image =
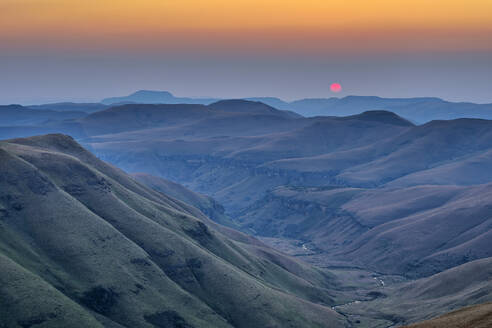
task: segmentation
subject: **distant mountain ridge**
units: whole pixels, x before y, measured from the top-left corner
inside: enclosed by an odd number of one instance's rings
[[[303,99],[290,102],[284,102],[279,99],[265,98],[255,98],[258,100],[281,109],[291,110],[308,117],[317,116],[344,116],[358,114],[365,111],[372,110],[387,110],[418,123],[425,123],[434,120],[447,120],[461,118],[473,118],[492,119],[492,104],[480,104],[461,102],[451,102],[443,100],[439,98],[431,97],[401,98],[385,98],[373,96],[347,96],[343,98],[334,98]]]
[[[318,116],[345,116],[358,114],[370,110],[384,110],[391,111],[416,123],[423,123],[440,119],[473,118],[492,119],[492,104],[479,104],[464,102],[450,102],[434,97],[396,98],[385,98],[374,96],[347,96],[342,98],[310,98],[295,100],[290,102],[274,97],[244,97],[243,100],[258,101],[278,109],[293,111],[301,115],[309,117]],[[162,103],[174,104],[183,103],[207,105],[222,99],[214,98],[201,98],[177,97],[166,91],[140,90],[128,96],[108,98],[102,100],[102,104],[147,103],[151,104]]]
[[[33,109],[41,109],[57,111],[63,112],[72,111],[79,111],[89,113],[91,113],[102,110],[106,109],[110,106],[99,103],[82,103],[64,102],[59,103],[53,103],[38,105],[31,105],[26,107]]]
[[[478,104],[466,102],[451,102],[435,97],[393,98],[385,98],[374,96],[348,96],[341,98],[308,98],[291,101],[287,101],[274,97],[246,97],[240,99],[259,102],[280,110],[294,112],[305,117],[324,116],[346,116],[359,114],[365,111],[384,110],[393,112],[415,123],[420,124],[435,120],[447,120],[461,118],[471,118],[492,119],[492,104]],[[167,91],[141,90],[125,96],[106,98],[99,103],[59,103],[25,106],[32,109],[45,109],[57,111],[79,111],[91,113],[113,106],[125,104],[196,104],[209,105],[216,102],[230,100],[210,97],[199,98],[187,97],[177,97]]]
[[[129,176],[94,157],[72,139],[61,134],[0,141],[0,290],[20,303],[1,303],[0,317],[8,317],[13,327],[26,324],[15,319],[29,317],[25,309],[46,309],[62,302],[72,317],[79,317],[87,326],[92,319],[109,326],[133,320],[131,327],[162,322],[188,326],[206,326],[195,312],[175,310],[183,291],[196,298],[193,307],[213,314],[209,319],[215,326],[249,327],[242,318],[253,310],[257,326],[273,322],[273,326],[302,326],[301,321],[286,315],[285,309],[273,306],[274,311],[265,311],[264,305],[278,301],[280,294],[265,292],[266,284],[288,298],[297,309],[303,308],[301,316],[315,314],[314,326],[324,319],[343,325],[343,318],[328,310],[330,306],[356,327],[367,326],[365,319],[405,325],[467,305],[490,300],[492,213],[492,120],[469,118],[435,120],[418,126],[414,121],[389,110],[374,109],[343,116],[301,116],[284,107],[278,98],[218,100],[209,104],[46,104],[33,109],[17,105],[0,107],[0,118],[5,118],[0,129],[0,137],[22,136],[59,131],[73,136],[99,157],[131,173],[146,172]],[[320,105],[347,112],[359,107],[392,106],[400,112],[413,107],[434,115],[442,105],[448,115],[457,105],[437,98],[385,99],[374,96],[302,100],[313,111]],[[165,310],[158,309],[150,286],[141,279],[133,265],[160,269],[178,288],[168,287],[172,299]],[[99,287],[66,269],[57,254],[70,251],[66,240],[83,240],[88,250],[75,264],[98,275]],[[119,256],[118,250],[137,254],[139,250],[115,237],[92,238],[107,224],[150,255],[147,266],[140,256],[132,263]],[[118,271],[91,246],[91,242],[111,252],[111,256],[143,289],[126,290],[113,273]],[[228,302],[238,296],[220,283],[229,279],[254,290],[263,290],[257,303],[255,297],[240,298],[231,309]],[[268,248],[264,242],[333,272],[313,270]],[[74,216],[82,220],[94,218],[98,229],[86,224],[74,231],[62,220]],[[34,291],[38,291],[48,300],[47,304],[18,300],[17,295]],[[348,283],[370,280],[367,284],[334,287],[348,274]],[[52,320],[50,311],[37,315],[33,320]],[[141,92],[148,99],[175,96]],[[230,227],[262,237],[263,243]],[[22,288],[12,283],[12,277],[22,277]],[[151,281],[163,283],[158,277],[146,272]],[[107,306],[97,298],[113,300]],[[173,242],[160,241],[162,233]],[[160,256],[170,247],[174,254]],[[97,270],[102,263],[110,272]],[[114,313],[131,312],[130,318]],[[272,313],[281,313],[281,318],[271,318]],[[274,107],[258,100],[278,103]],[[32,251],[44,261],[37,261]],[[160,299],[160,291],[152,290]]]
[[[76,119],[84,117],[87,114],[82,111],[74,111],[60,112],[50,109],[43,109],[45,108],[35,109],[19,105],[6,105],[4,106],[0,106],[0,126],[18,126],[42,124],[49,122],[60,121],[71,119]]]
[[[192,104],[209,104],[221,100],[214,98],[198,98],[180,97],[176,97],[169,92],[165,91],[140,90],[127,96],[107,98],[103,99],[101,103],[106,105],[139,103],[148,104],[185,104],[183,103]]]
[[[349,259],[375,271],[412,277],[427,276],[474,259],[492,255],[492,249],[482,245],[492,232],[488,227],[490,220],[484,220],[489,204],[486,199],[477,204],[480,194],[489,195],[491,188],[467,189],[469,185],[492,183],[492,121],[473,119],[435,121],[419,126],[393,113],[385,111],[370,111],[346,117],[326,117],[300,118],[285,116],[285,112],[258,103],[243,101],[220,101],[223,106],[218,110],[212,105],[125,105],[94,114],[81,121],[84,131],[92,133],[84,141],[98,156],[130,172],[144,172],[178,182],[194,191],[211,196],[223,205],[227,212],[243,230],[266,237],[302,239],[332,258]],[[420,238],[422,247],[412,248],[412,239],[431,225],[452,222],[452,228],[436,235],[428,233]],[[385,204],[385,197],[399,200],[382,209],[374,218],[369,211]],[[344,207],[352,198],[360,200],[359,210]],[[445,198],[452,193],[464,199],[464,204]],[[485,229],[482,234],[471,230],[470,224],[482,225]],[[419,211],[405,213],[406,206]],[[470,220],[462,221],[465,216],[457,213],[466,213]],[[439,203],[440,199],[448,199],[448,204]],[[419,198],[419,194],[428,194],[428,198]],[[409,234],[408,240],[397,236]],[[429,182],[437,186],[424,188]],[[320,193],[308,188],[320,188]],[[400,198],[409,200],[411,207]],[[325,261],[320,254],[318,263]],[[362,209],[366,201],[369,209]]]

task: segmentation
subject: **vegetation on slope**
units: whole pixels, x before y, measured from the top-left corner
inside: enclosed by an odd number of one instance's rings
[[[273,257],[271,261],[259,251],[265,246],[249,244],[247,238],[241,242],[227,237],[194,216],[190,210],[180,202],[145,187],[122,172],[96,158],[67,136],[50,135],[0,142],[0,244],[1,264],[2,290],[10,297],[1,299],[3,309],[10,303],[16,307],[7,311],[9,324],[22,327],[26,321],[47,326],[67,326],[73,318],[80,318],[80,325],[97,326],[97,322],[104,326],[151,327],[305,327],[344,326],[344,319],[328,307],[334,302],[328,289],[316,286],[330,286],[330,276],[271,251],[265,253]],[[21,282],[30,280],[30,285]]]

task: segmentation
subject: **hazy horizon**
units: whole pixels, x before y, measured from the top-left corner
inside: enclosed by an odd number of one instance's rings
[[[212,1],[190,0],[177,2],[149,0],[139,2],[121,1],[116,4],[108,0],[79,2],[72,0],[5,0],[0,3],[0,73],[3,78],[0,83],[0,103],[20,103],[25,104],[62,101],[97,101],[106,97],[125,95],[139,89],[168,90],[179,96],[231,98],[273,96],[288,100],[316,97],[331,97],[330,83],[340,83],[344,89],[337,97],[352,94],[388,97],[412,97],[431,96],[453,101],[492,103],[492,2],[481,0],[398,1],[378,0],[370,2],[358,0],[348,3],[312,0],[299,5],[296,1]]]
[[[489,54],[461,55],[447,55],[447,60],[435,55],[417,56],[408,57],[401,55],[389,59],[369,58],[363,61],[357,58],[336,59],[326,62],[321,58],[295,59],[237,58],[218,60],[214,58],[173,58],[166,60],[153,56],[141,60],[126,56],[100,57],[54,55],[5,57],[0,62],[0,71],[10,78],[0,81],[0,104],[14,103],[27,104],[66,101],[87,101],[96,102],[107,97],[126,95],[141,89],[170,91],[177,96],[198,97],[235,98],[270,96],[288,100],[306,98],[328,98],[333,96],[360,95],[398,98],[403,97],[437,97],[451,101],[462,101],[480,103],[492,103],[492,94],[489,90],[492,80],[492,62]],[[335,82],[341,83],[343,90],[337,94],[330,92],[329,85]]]

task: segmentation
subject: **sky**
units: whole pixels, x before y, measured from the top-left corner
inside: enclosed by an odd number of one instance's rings
[[[58,101],[97,101],[104,97],[125,95],[140,89],[167,90],[179,96],[209,96],[227,98],[262,96],[274,96],[289,100],[310,97],[324,97],[354,95],[373,95],[391,97],[435,96],[454,101],[492,103],[492,0],[305,0],[301,1],[285,0],[138,0],[0,0],[0,104],[13,103],[25,104]],[[335,94],[329,90],[332,83],[341,83],[342,92]]]

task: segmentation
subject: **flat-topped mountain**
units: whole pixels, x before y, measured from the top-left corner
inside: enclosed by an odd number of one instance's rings
[[[209,104],[218,100],[214,98],[196,98],[180,97],[176,97],[169,92],[165,91],[141,90],[127,96],[107,98],[100,101],[102,102],[100,103],[108,105],[129,103],[152,104],[178,104],[182,103],[195,104]]]

